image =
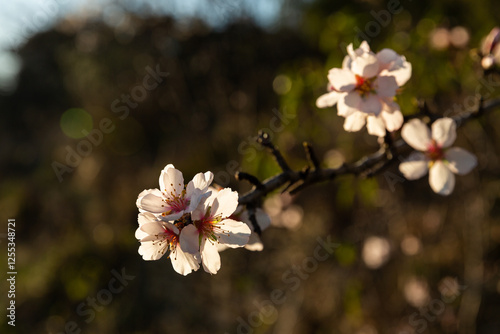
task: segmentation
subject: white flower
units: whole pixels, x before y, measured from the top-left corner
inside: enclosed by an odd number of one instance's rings
[[[484,69],[488,69],[492,67],[496,64],[500,63],[500,28],[494,27],[486,37],[483,42],[481,46],[481,54],[483,57],[481,61],[481,64]]]
[[[394,131],[400,128],[403,123],[403,116],[398,105],[394,100],[397,90],[408,81],[411,76],[411,64],[402,56],[390,49],[384,49],[374,55],[367,42],[363,41],[358,49],[354,50],[351,43],[347,48],[348,55],[344,58],[342,69],[336,68],[331,69],[328,75],[329,83],[328,88],[330,92],[319,97],[316,103],[319,108],[329,107],[337,104],[338,115],[345,117],[344,127],[345,131],[359,131],[366,124],[369,133],[381,137],[385,135],[386,131]]]
[[[196,209],[192,212],[191,217],[193,223],[184,227],[180,236],[180,244],[183,251],[193,254],[200,253],[204,270],[212,274],[216,274],[221,265],[220,258],[218,251],[218,243],[224,244],[231,248],[242,247],[248,242],[251,230],[245,223],[228,218],[233,214],[238,204],[238,194],[229,188],[225,188],[218,192],[214,192],[207,198],[203,198]]]
[[[136,231],[135,236],[142,243],[138,251],[144,260],[159,260],[167,251],[171,251],[169,255],[174,269],[182,275],[186,275],[199,268],[198,254],[190,254],[183,251],[179,245],[179,236],[180,232],[178,227],[171,223],[160,220],[151,213],[150,212],[140,213],[138,217],[139,227]]]
[[[233,214],[228,218],[241,221],[248,225],[251,230],[251,234],[249,238],[248,243],[244,246],[247,250],[254,251],[262,251],[264,247],[263,243],[261,241],[259,234],[254,231],[253,225],[250,219],[248,210],[244,209],[245,206],[239,205]],[[259,226],[261,231],[263,231],[269,227],[271,223],[271,220],[268,214],[260,208],[255,209],[255,218]],[[219,252],[224,250],[229,247],[224,244],[219,244],[218,248]]]
[[[403,126],[401,133],[402,137],[410,146],[419,151],[411,154],[408,160],[400,164],[399,169],[407,179],[412,180],[420,178],[429,172],[429,182],[433,191],[441,195],[448,195],[453,191],[455,183],[455,178],[454,174],[464,175],[473,169],[477,164],[477,160],[475,156],[463,149],[454,147],[450,148],[456,138],[456,125],[453,119],[449,118],[443,118],[436,121],[432,124],[432,132],[421,120],[417,119],[412,120]]]
[[[153,189],[145,190],[139,194],[136,204],[140,212],[148,212],[152,213],[166,221],[172,221],[182,217],[184,213],[192,212],[197,206],[199,202],[204,196],[208,196],[207,190],[213,179],[213,173],[209,172],[203,173],[198,173],[185,187],[182,172],[174,168],[173,164],[168,164],[161,172],[159,180],[160,189]]]

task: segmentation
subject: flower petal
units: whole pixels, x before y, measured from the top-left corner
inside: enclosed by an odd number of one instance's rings
[[[166,211],[165,202],[163,201],[161,192],[157,189],[155,189],[151,192],[146,194],[146,195],[139,198],[136,203],[138,208],[148,212],[155,213],[161,213]]]
[[[442,118],[435,121],[432,125],[432,137],[440,147],[445,148],[449,147],[455,141],[456,137],[456,124],[454,120],[450,118]]]
[[[249,238],[249,240],[247,244],[245,245],[245,249],[252,251],[262,251],[264,248],[264,246],[260,238],[257,233],[253,232],[252,232]]]
[[[455,147],[448,149],[445,153],[445,157],[448,162],[448,167],[452,172],[456,174],[463,175],[469,173],[477,164],[477,158],[471,153],[461,148]]]
[[[186,253],[178,246],[173,249],[170,255],[171,262],[174,269],[178,273],[185,276],[194,271],[198,270],[200,266],[196,258],[192,254]]]
[[[352,61],[351,65],[351,69],[353,73],[363,77],[363,78],[368,79],[374,77],[378,74],[379,70],[379,65],[378,60],[374,54],[370,53],[365,53],[362,55],[357,57]]]
[[[351,132],[355,132],[361,130],[365,124],[365,119],[366,121],[367,114],[366,114],[362,112],[354,112],[354,113],[347,117],[346,118],[344,124],[344,129],[347,131]]]
[[[345,103],[346,99],[349,99],[348,96],[351,96],[350,99],[357,99],[359,105],[360,98],[359,94],[355,92],[351,92],[349,93],[343,93],[343,94],[339,99],[337,103],[337,114],[340,116],[347,117],[354,113],[358,111],[357,106],[355,107],[350,106]]]
[[[392,112],[382,111],[380,115],[379,115],[383,120],[385,124],[386,129],[390,132],[396,131],[400,128],[404,121],[404,118],[402,114],[399,110]]]
[[[157,235],[165,233],[165,229],[160,222],[151,222],[149,223],[144,224],[139,228],[143,231],[149,235]]]
[[[376,136],[381,137],[385,136],[386,132],[385,129],[385,125],[382,119],[382,118],[376,116],[370,115],[367,118],[367,123],[366,125],[368,133]]]
[[[380,98],[376,95],[372,94],[368,94],[366,97],[362,98],[361,99],[359,106],[359,110],[366,113],[378,115],[382,110],[382,104]]]
[[[216,225],[223,231],[220,233],[216,233],[220,243],[225,244],[229,247],[233,248],[242,247],[246,245],[248,241],[249,237],[251,233],[250,227],[246,224],[240,221],[236,221],[231,219],[225,219]]]
[[[345,69],[334,68],[329,71],[328,76],[329,81],[336,91],[344,92],[348,92],[354,89],[357,81],[353,72],[349,70]]]
[[[374,82],[374,89],[375,89],[378,96],[381,97],[391,98],[395,96],[396,92],[399,87],[394,76],[379,76]]]
[[[224,218],[232,215],[236,209],[238,205],[238,194],[236,191],[232,191],[230,188],[225,188],[221,190],[216,194],[216,199],[213,201],[211,215],[214,216],[220,216]]]
[[[138,252],[142,257],[143,259],[148,261],[160,259],[165,253],[168,249],[170,243],[163,241],[148,241],[146,242],[141,242],[141,246],[139,247]]]
[[[395,64],[399,61],[401,61],[401,56],[397,54],[394,50],[386,48],[385,48],[377,52],[376,56],[378,60],[380,65],[380,69],[389,69]]]
[[[135,234],[135,238],[139,240],[139,241],[149,236],[150,235],[143,231],[142,231],[140,227],[136,229]]]
[[[402,129],[401,134],[402,138],[412,147],[417,150],[426,152],[431,142],[431,132],[429,128],[422,121],[418,119],[413,119],[404,125]]]
[[[449,195],[453,191],[455,183],[455,177],[451,170],[447,167],[443,161],[435,161],[430,169],[429,174],[429,182],[431,187],[433,191],[441,195]]]
[[[201,245],[201,254],[203,267],[205,271],[211,274],[216,274],[219,269],[220,269],[221,265],[220,256],[217,249],[217,243],[206,238],[203,238]]]
[[[428,161],[423,153],[414,151],[406,160],[399,165],[399,169],[406,179],[410,180],[414,180],[418,179],[427,174],[428,170]]]
[[[198,253],[200,248],[199,237],[199,233],[194,225],[190,225],[183,227],[180,233],[179,240],[179,244],[182,250],[187,253],[194,254]]]
[[[138,216],[138,220],[139,226],[142,226],[144,224],[153,222],[157,221],[157,219],[155,215],[149,212],[145,212],[143,213],[139,213]]]
[[[184,181],[182,173],[178,170],[171,164],[169,164],[162,170],[159,178],[160,190],[164,192],[168,197],[171,193],[175,196],[180,194],[184,188]]]
[[[331,92],[321,95],[316,101],[316,106],[319,108],[323,108],[330,107],[336,104],[342,95],[341,93],[335,91],[331,91]]]

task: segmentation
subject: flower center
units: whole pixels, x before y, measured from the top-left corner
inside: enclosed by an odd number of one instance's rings
[[[438,145],[433,139],[427,151],[427,155],[430,160],[435,161],[442,160],[444,157],[444,152],[443,148]]]
[[[193,222],[198,231],[200,236],[200,243],[203,236],[210,240],[214,242],[218,242],[218,237],[217,239],[216,233],[221,234],[228,234],[228,232],[219,226],[224,224],[219,224],[224,219],[220,216],[211,216],[210,211],[211,208],[208,208],[206,213],[204,217],[200,220]]]
[[[367,79],[362,77],[358,75],[355,75],[356,81],[356,86],[354,90],[356,91],[363,97],[370,93],[375,93],[375,91],[373,87],[372,87],[375,77]]]
[[[186,192],[187,191],[183,190],[180,195],[174,194],[176,193],[171,192],[168,197],[164,198],[163,200],[167,205],[167,211],[163,212],[162,215],[163,216],[169,215],[173,213],[177,213],[187,209],[190,203],[190,199],[189,199],[185,197]]]

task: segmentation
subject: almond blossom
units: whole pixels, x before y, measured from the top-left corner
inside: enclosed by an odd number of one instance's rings
[[[166,221],[170,221],[180,218],[186,213],[192,212],[197,206],[202,197],[209,195],[208,188],[213,179],[213,173],[209,172],[203,173],[199,173],[185,186],[182,172],[176,169],[172,164],[168,164],[161,172],[159,179],[160,189],[153,189],[145,190],[139,194],[136,204],[140,212],[148,212],[152,213]]]
[[[477,164],[477,160],[475,156],[464,149],[456,147],[450,148],[456,138],[456,124],[454,120],[450,118],[443,118],[436,121],[432,124],[432,131],[420,119],[414,119],[404,125],[401,134],[402,138],[412,147],[418,151],[411,154],[408,160],[400,164],[399,169],[404,176],[411,181],[420,178],[429,172],[429,183],[433,191],[441,195],[448,195],[453,191],[455,183],[455,178],[454,174],[464,175],[471,171]]]
[[[238,202],[238,194],[229,188],[224,188],[218,192],[214,192],[207,198],[203,198],[199,203],[198,207],[192,212],[191,217],[193,223],[184,227],[180,236],[180,244],[183,251],[193,254],[200,253],[203,267],[205,271],[215,275],[221,266],[220,256],[218,252],[218,244],[224,244],[231,248],[242,247],[246,245],[249,239],[251,232],[250,228],[243,222],[234,220],[229,218],[237,208]]]
[[[492,68],[496,64],[500,63],[500,28],[494,27],[486,37],[483,42],[481,46],[481,54],[483,57],[481,61],[482,67],[486,70]]]
[[[328,76],[329,82],[328,87],[329,93],[320,96],[315,103],[321,108],[337,105],[338,115],[345,117],[344,130],[352,132],[359,131],[366,124],[368,133],[381,137],[385,135],[386,131],[394,131],[400,128],[403,123],[403,116],[398,105],[394,100],[398,89],[408,81],[411,76],[412,67],[405,57],[399,55],[391,49],[384,49],[374,55],[367,42],[363,41],[358,49],[354,50],[351,43],[347,48],[348,55],[343,60],[342,68],[334,68],[330,70]]]
[[[262,251],[264,248],[263,244],[261,241],[259,234],[255,232],[253,225],[250,219],[248,210],[245,209],[243,205],[239,205],[233,214],[228,218],[241,221],[248,225],[251,230],[251,234],[249,238],[248,243],[244,246],[246,250],[255,251]],[[269,216],[265,211],[260,208],[255,208],[255,218],[260,229],[262,231],[268,228],[271,224],[271,220]],[[224,244],[219,244],[218,248],[219,252],[224,250],[229,247]]]
[[[192,254],[184,252],[179,245],[179,239],[180,229],[184,224],[183,220],[178,221],[176,225],[170,222],[166,222],[159,219],[149,212],[138,214],[139,227],[136,231],[135,236],[141,243],[138,253],[147,261],[160,259],[164,254],[168,252],[174,269],[183,276],[199,269],[199,254]]]

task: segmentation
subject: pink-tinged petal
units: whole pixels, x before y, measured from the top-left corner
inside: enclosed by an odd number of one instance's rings
[[[354,109],[359,110],[359,107],[362,101],[362,98],[358,92],[354,91],[347,93],[344,98],[344,101],[345,105],[349,107]],[[340,102],[339,100],[339,104],[340,106]]]
[[[220,256],[217,249],[217,243],[213,241],[206,238],[203,238],[201,245],[201,254],[203,267],[205,271],[211,274],[216,274],[219,269],[220,269],[221,265]]]
[[[399,110],[391,112],[382,111],[380,115],[379,114],[379,118],[382,118],[385,124],[385,128],[390,132],[392,132],[398,130],[402,125],[404,121],[404,118],[402,114]]]
[[[342,63],[342,67],[343,69],[347,69],[350,70],[351,68],[352,60],[351,56],[347,55],[348,56],[345,56]]]
[[[182,228],[179,238],[179,243],[180,247],[183,251],[191,254],[195,254],[199,252],[200,247],[199,238],[199,233],[194,225],[189,225]]]
[[[193,221],[200,220],[204,217],[209,206],[211,206],[213,201],[216,197],[217,192],[211,192],[201,195],[203,196],[198,197],[199,202],[198,203],[194,208],[193,210],[193,205],[195,205],[197,200],[192,198],[192,201],[189,208],[189,211],[191,211],[191,217]]]
[[[348,105],[345,103],[346,99],[351,99],[352,100],[353,98],[351,97],[348,98],[348,96],[354,96],[354,98],[354,99],[358,99],[358,101],[360,101],[360,97],[358,93],[353,91],[353,92],[343,94],[338,101],[337,106],[337,114],[340,116],[347,117],[349,116],[358,110],[357,107],[353,107]]]
[[[154,214],[147,212],[142,213],[138,214],[138,220],[139,226],[142,226],[144,224],[154,222],[158,220]]]
[[[147,234],[147,235],[138,241],[142,242],[153,241],[157,241],[159,240],[163,242],[166,239],[164,235],[151,235]]]
[[[396,82],[399,87],[404,85],[411,77],[412,73],[412,68],[411,63],[407,62],[405,62],[402,67],[392,70],[385,70],[380,73],[381,76],[391,76],[395,78]]]
[[[316,106],[319,108],[324,108],[333,106],[337,103],[339,99],[343,94],[333,91],[331,92],[327,93],[320,96],[316,101]]]
[[[399,169],[406,179],[410,180],[414,180],[418,179],[427,174],[428,170],[428,161],[424,153],[418,152],[413,152],[406,160],[399,165]]]
[[[445,154],[445,158],[448,162],[448,167],[452,172],[456,174],[463,175],[469,173],[477,164],[477,160],[475,156],[471,153],[461,148],[456,147],[446,150]]]
[[[429,174],[429,182],[431,187],[433,191],[441,195],[449,195],[453,191],[455,183],[455,177],[451,170],[447,167],[443,161],[435,161],[430,169]]]
[[[143,231],[142,231],[140,227],[136,229],[135,233],[135,237],[136,239],[141,240],[149,236],[150,235]]]
[[[193,195],[192,193],[190,200],[190,204],[187,210],[187,212],[194,212],[196,209],[197,213],[193,216],[193,213],[191,217],[195,220],[199,220],[205,213],[206,209],[204,205],[200,205],[200,203],[204,203],[206,199],[212,195],[212,191],[207,191],[209,192],[201,193],[198,189]],[[196,216],[196,219],[194,219],[194,216]]]
[[[446,148],[452,145],[456,138],[456,124],[454,120],[450,118],[442,118],[435,121],[432,125],[432,137],[441,148]]]
[[[368,79],[376,76],[379,72],[379,64],[377,58],[372,53],[366,53],[361,56],[353,59],[351,66],[352,73],[356,74],[363,77],[363,78]]]
[[[200,266],[196,258],[191,254],[183,252],[180,247],[175,247],[170,255],[171,262],[173,267],[175,271],[182,275],[186,276],[193,271],[197,271]]]
[[[401,132],[401,135],[405,142],[413,148],[420,151],[426,151],[431,143],[431,132],[429,128],[421,120],[417,119],[413,119],[404,125]]]
[[[236,209],[238,205],[238,193],[235,191],[233,191],[229,188],[224,188],[218,192],[215,200],[213,201],[211,215],[214,216],[228,217],[232,215]]]
[[[371,51],[370,47],[367,41],[364,40],[360,45],[358,49],[358,50],[362,50],[363,52],[370,53]]]
[[[380,66],[380,70],[389,69],[394,64],[399,62],[397,61],[401,61],[401,56],[394,51],[394,50],[386,48],[384,48],[376,54],[376,56],[379,61]]]
[[[249,237],[251,233],[250,227],[246,224],[240,221],[236,221],[231,219],[225,219],[216,225],[223,231],[216,233],[216,234],[220,243],[226,245],[231,248],[243,247],[247,244]]]
[[[161,198],[163,196],[160,190],[156,189],[146,189],[148,190],[143,190],[138,196],[137,200],[136,201],[136,205],[141,211],[141,202],[143,198],[147,195],[153,194],[154,195]]]
[[[162,170],[159,181],[160,185],[160,190],[164,192],[168,196],[171,194],[175,195],[179,195],[184,189],[184,181],[183,176],[181,172],[172,166],[174,165],[169,164]]]
[[[252,233],[250,236],[248,243],[245,245],[245,249],[252,251],[262,251],[264,248],[264,246],[260,239],[260,238],[257,233],[253,232]]]
[[[149,235],[157,235],[165,233],[165,230],[163,226],[160,222],[150,222],[152,223],[147,223],[142,225],[140,228],[143,231]]]
[[[348,54],[350,57],[351,58],[355,58],[359,55],[354,51],[353,44],[351,43],[347,46],[346,50]]]
[[[481,53],[482,55],[486,55],[493,52],[493,51],[496,46],[500,41],[500,28],[496,27],[494,27],[486,37],[482,43],[481,48]]]
[[[141,255],[143,259],[148,261],[160,259],[165,253],[168,250],[169,244],[168,242],[153,241],[149,241],[145,242],[141,242],[141,246],[139,248],[138,253]]]
[[[382,119],[382,118],[375,116],[369,115],[367,118],[367,125],[366,123],[367,130],[370,135],[374,135],[380,137],[382,137],[386,135],[385,125]]]
[[[165,203],[162,198],[161,196],[158,196],[158,192],[154,192],[146,195],[141,198],[138,199],[136,203],[139,209],[142,209],[148,212],[155,213],[161,213],[165,211],[166,211]]]
[[[334,68],[329,71],[328,77],[329,81],[336,91],[343,92],[347,92],[352,91],[355,87],[357,82],[354,73],[349,70],[345,69]]]
[[[484,56],[481,61],[481,67],[482,65],[483,69],[487,69],[486,70],[492,67],[495,63],[495,58],[493,55],[489,54],[485,56]]]
[[[195,189],[199,189],[203,192],[205,192],[212,182],[214,176],[212,172],[209,171],[205,173],[200,173],[196,174],[192,181]]]
[[[392,76],[380,76],[375,80],[374,84],[374,88],[378,96],[384,98],[391,98],[395,96],[396,94],[397,89],[399,88],[395,78]]]
[[[344,129],[347,131],[352,132],[356,132],[362,129],[365,124],[366,116],[367,116],[365,113],[361,112],[354,112],[354,113],[347,117],[346,118],[344,124]]]
[[[217,245],[217,249],[219,253],[227,249],[229,249],[229,247],[228,246],[224,244],[218,243]]]
[[[361,100],[359,106],[359,110],[366,113],[378,115],[382,110],[382,104],[380,99],[377,95],[369,94],[365,97],[361,98]]]

